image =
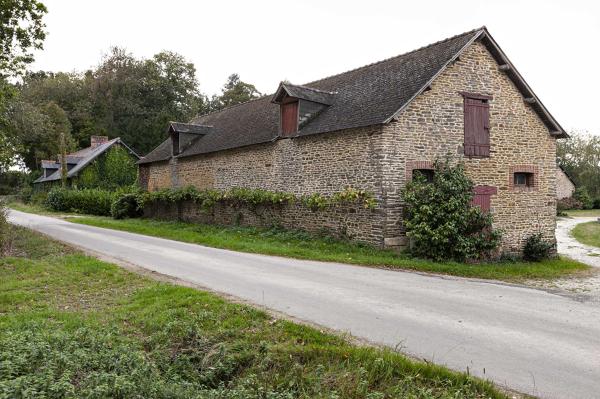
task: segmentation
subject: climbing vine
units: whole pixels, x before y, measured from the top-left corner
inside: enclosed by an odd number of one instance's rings
[[[260,189],[240,188],[233,188],[226,191],[211,190],[199,190],[194,187],[190,186],[183,188],[162,190],[140,194],[139,202],[142,207],[147,204],[155,202],[170,203],[176,203],[182,201],[193,201],[199,204],[204,209],[209,209],[218,203],[225,203],[233,206],[246,205],[255,207],[260,206],[279,206],[298,202],[315,211],[338,205],[360,204],[367,209],[374,209],[377,203],[372,194],[364,190],[359,190],[349,187],[342,191],[329,196],[317,193],[303,196],[297,196],[291,193],[270,191]]]

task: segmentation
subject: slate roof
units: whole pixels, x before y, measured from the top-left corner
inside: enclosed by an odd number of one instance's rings
[[[194,124],[178,122],[170,122],[169,128],[166,130],[173,131],[179,133],[194,134],[198,134],[202,135],[207,134],[212,127],[203,125]]]
[[[67,155],[67,163],[70,165],[75,165],[70,168],[67,173],[67,179],[77,175],[81,170],[99,156],[104,153],[114,145],[118,143],[122,145],[133,155],[137,158],[140,158],[134,151],[122,142],[120,138],[116,138],[94,147],[88,147]],[[35,183],[39,183],[60,180],[61,178],[60,162],[56,162],[57,170],[47,177],[42,176],[33,182]]]
[[[432,81],[473,42],[478,39],[482,40],[499,63],[511,65],[506,74],[515,82],[525,97],[534,98],[532,105],[556,137],[567,137],[566,133],[548,112],[488,33],[485,27],[461,34],[404,54],[300,86],[285,83],[281,83],[276,96],[283,86],[286,90],[296,91],[297,96],[314,95],[319,92],[328,93],[327,97],[331,105],[298,131],[297,136],[301,136],[388,123],[417,96],[423,92]],[[214,126],[210,133],[192,142],[178,157],[184,157],[273,141],[279,137],[279,105],[272,102],[277,98],[269,95],[195,118],[189,123]],[[170,138],[140,160],[139,164],[168,160],[171,156]]]
[[[289,84],[291,83],[282,82],[272,98],[272,103],[279,104],[285,94],[291,97],[302,99],[325,105],[331,105],[334,101],[335,92],[330,92],[319,90],[314,88]]]

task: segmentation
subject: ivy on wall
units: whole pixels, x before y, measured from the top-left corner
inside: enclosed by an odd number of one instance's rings
[[[374,209],[377,203],[372,194],[364,190],[360,190],[349,187],[342,191],[329,196],[317,193],[305,196],[297,196],[291,193],[267,191],[267,190],[243,188],[233,188],[227,191],[209,190],[198,190],[192,186],[178,189],[168,189],[152,192],[148,192],[141,194],[139,202],[142,207],[147,204],[155,202],[174,203],[187,200],[196,202],[204,209],[211,209],[216,203],[226,203],[234,206],[238,205],[263,206],[279,206],[298,202],[315,211],[338,205],[360,204],[367,209]]]
[[[117,146],[113,146],[107,153],[97,159],[81,171],[74,183],[79,188],[99,188],[113,190],[117,188],[131,185],[135,183],[137,179],[137,172],[136,159],[129,154],[123,147]]]

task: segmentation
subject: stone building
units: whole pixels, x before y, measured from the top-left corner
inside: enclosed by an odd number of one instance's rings
[[[557,172],[556,193],[556,197],[558,200],[571,197],[575,191],[576,187],[572,179],[571,178],[560,165],[557,165],[556,174]]]
[[[97,160],[101,158],[111,149],[115,147],[119,147],[123,148],[137,161],[140,157],[119,138],[110,139],[106,136],[91,136],[90,141],[90,147],[84,148],[73,153],[69,153],[66,157],[67,171],[67,181],[70,186],[85,170]],[[56,160],[45,160],[41,161],[42,171],[42,175],[34,181],[35,187],[39,189],[44,188],[48,188],[56,184],[60,184],[62,175],[60,158],[58,155]]]
[[[511,252],[520,251],[525,237],[541,230],[547,240],[554,240],[556,205],[556,139],[568,137],[484,27],[430,45],[405,54],[300,86],[282,82],[274,94],[197,117],[188,123],[171,123],[166,140],[139,162],[141,184],[149,190],[192,185],[200,189],[215,188],[248,187],[305,194],[338,192],[348,186],[373,192],[379,205],[369,215],[357,211],[355,224],[352,217],[344,219],[354,238],[385,247],[403,247],[407,242],[402,222],[401,190],[417,169],[429,174],[435,160],[451,156],[455,162],[462,161],[476,186],[474,202],[493,214],[495,227],[504,230],[502,249]],[[296,212],[287,224],[304,227],[331,221],[306,216],[310,222],[302,223]]]

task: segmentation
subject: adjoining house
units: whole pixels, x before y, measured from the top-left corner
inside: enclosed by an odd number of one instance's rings
[[[91,146],[66,155],[67,171],[67,179],[70,184],[90,165],[96,160],[103,156],[113,147],[119,147],[124,148],[136,161],[141,158],[119,138],[109,140],[107,136],[91,136]],[[41,161],[41,165],[43,173],[34,183],[38,186],[51,186],[54,184],[60,184],[61,180],[61,167],[60,156],[55,160],[45,160]]]
[[[532,90],[484,26],[396,57],[302,85],[282,82],[274,94],[197,117],[187,123],[173,123],[169,127],[167,139],[139,162],[141,184],[149,190],[192,185],[200,189],[244,187],[290,192],[300,195],[313,193],[330,194],[349,186],[373,192],[378,205],[367,217],[349,215],[344,221],[348,234],[357,239],[383,247],[401,247],[407,244],[402,218],[401,191],[416,169],[431,174],[434,161],[451,155],[455,161],[463,161],[468,174],[476,184],[474,202],[493,214],[495,227],[503,230],[502,251],[519,251],[528,235],[541,231],[545,239],[554,241],[556,205],[556,139],[569,137]],[[303,227],[302,219],[291,218],[288,224]]]
[[[557,165],[556,174],[557,174],[556,181],[556,196],[557,200],[572,197],[573,193],[575,192],[576,186],[574,182],[567,172],[559,165]]]

